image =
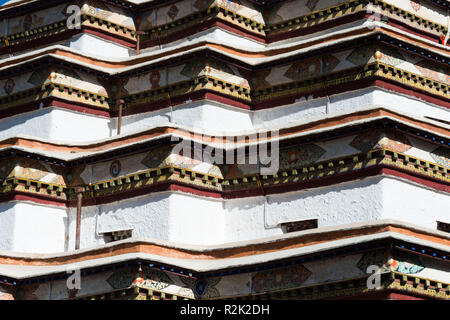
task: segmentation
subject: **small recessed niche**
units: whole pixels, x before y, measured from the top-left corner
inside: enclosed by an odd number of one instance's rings
[[[281,227],[284,233],[290,233],[295,232],[312,229],[318,228],[318,219],[312,219],[308,220],[304,220],[291,222],[283,223],[282,222]]]
[[[438,221],[437,222],[437,230],[440,230],[441,231],[450,233],[450,223],[446,223]]]
[[[119,230],[115,231],[107,232],[102,233],[105,239],[105,242],[109,243],[127,239],[132,237],[132,235],[133,229],[128,229],[124,230]]]

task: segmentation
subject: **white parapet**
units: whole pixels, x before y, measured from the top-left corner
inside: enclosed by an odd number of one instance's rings
[[[379,176],[320,188],[264,197],[256,197],[233,200],[222,200],[174,192],[166,192],[138,197],[107,204],[87,207],[83,207],[81,233],[81,248],[88,248],[106,243],[105,233],[120,230],[132,230],[132,238],[148,238],[188,245],[218,245],[241,241],[249,241],[283,234],[281,223],[313,219],[317,219],[319,228],[374,221],[385,219],[393,219],[417,225],[425,228],[436,229],[436,221],[450,222],[445,208],[450,207],[450,197],[446,194],[396,178],[384,176]],[[0,205],[0,250],[30,253],[55,253],[73,250],[75,245],[76,209],[13,201]]]
[[[38,204],[30,202],[24,202],[15,201],[7,203],[0,204],[0,250],[7,251],[30,253],[53,253],[66,251],[66,241],[68,217],[66,208]]]
[[[215,245],[232,242],[252,240],[283,234],[281,223],[313,219],[318,219],[318,227],[325,227],[384,219],[394,219],[436,230],[436,221],[449,221],[444,208],[450,207],[450,197],[446,194],[398,178],[383,176],[377,176],[319,188],[263,197],[255,197],[232,200],[223,200],[197,196],[183,193],[167,192],[119,201],[114,203],[83,208],[82,247],[89,247],[104,243],[103,233],[118,230],[133,229],[133,237],[150,238],[185,244],[206,245]],[[74,238],[76,209],[70,209],[69,220],[70,239]],[[69,249],[75,243],[71,239]]]
[[[111,41],[107,41],[91,35],[87,34],[82,34],[72,38],[68,46],[73,49],[80,51],[81,53],[103,58],[125,58],[130,56],[130,49],[123,46],[117,44]]]
[[[293,104],[257,111],[250,111],[237,108],[209,100],[197,101],[188,101],[184,104],[151,112],[142,113],[123,117],[122,134],[136,133],[161,125],[173,124],[180,125],[197,132],[220,135],[232,135],[248,131],[266,128],[283,127],[307,123],[354,112],[383,108],[391,110],[400,114],[426,120],[426,117],[450,122],[450,114],[445,108],[427,103],[423,101],[378,88],[368,88],[344,93],[324,98],[317,99],[306,97]],[[21,134],[37,138],[66,142],[70,144],[83,142],[87,143],[110,138],[116,135],[117,129],[117,118],[109,118],[91,115],[55,107],[48,108],[18,115],[0,120],[0,139],[4,139]]]

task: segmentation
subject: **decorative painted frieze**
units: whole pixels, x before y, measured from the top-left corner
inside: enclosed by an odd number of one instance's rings
[[[366,152],[373,149],[382,148],[391,150],[397,152],[404,153],[412,148],[412,146],[405,135],[393,130],[389,130],[375,129],[363,133],[359,135],[352,141],[350,145],[355,148],[363,152]]]

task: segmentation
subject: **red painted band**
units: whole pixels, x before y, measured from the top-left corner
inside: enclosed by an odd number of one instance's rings
[[[263,190],[260,186],[251,189],[232,191],[217,191],[198,186],[194,186],[184,182],[176,181],[165,182],[147,186],[137,189],[89,199],[83,200],[83,206],[91,206],[110,203],[142,196],[149,194],[170,191],[178,191],[205,197],[210,197],[218,199],[239,199],[260,196],[269,194],[271,195],[335,185],[341,183],[358,180],[369,177],[383,175],[399,177],[437,190],[450,193],[450,188],[449,184],[443,183],[424,175],[415,174],[410,174],[397,170],[397,168],[384,165],[382,166],[376,166],[346,173],[295,183],[289,183],[278,185],[266,186]],[[48,196],[23,192],[12,192],[0,196],[0,203],[2,203],[16,200],[21,201],[32,201],[37,203],[60,206],[76,207],[76,201],[67,201]]]

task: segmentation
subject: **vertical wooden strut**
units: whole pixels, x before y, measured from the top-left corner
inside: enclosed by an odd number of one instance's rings
[[[80,244],[81,224],[82,204],[82,200],[83,194],[82,196],[83,188],[81,187],[77,187],[75,191],[76,191],[77,197],[77,211],[76,230],[76,239],[75,250],[81,249],[80,248]]]
[[[119,107],[118,123],[117,134],[117,135],[121,135],[121,131],[123,112],[123,106],[125,102],[121,97],[122,89],[122,82],[119,80],[114,83],[115,90],[113,89],[112,95],[115,96],[115,102],[116,108]]]
[[[145,34],[146,33],[142,31],[138,31],[136,32],[137,36],[136,51],[136,55],[139,55],[140,54],[140,50],[141,36]]]
[[[122,99],[117,99],[117,102],[119,106],[118,124],[117,135],[120,135],[121,133],[122,120],[123,114],[123,108],[124,100]]]

